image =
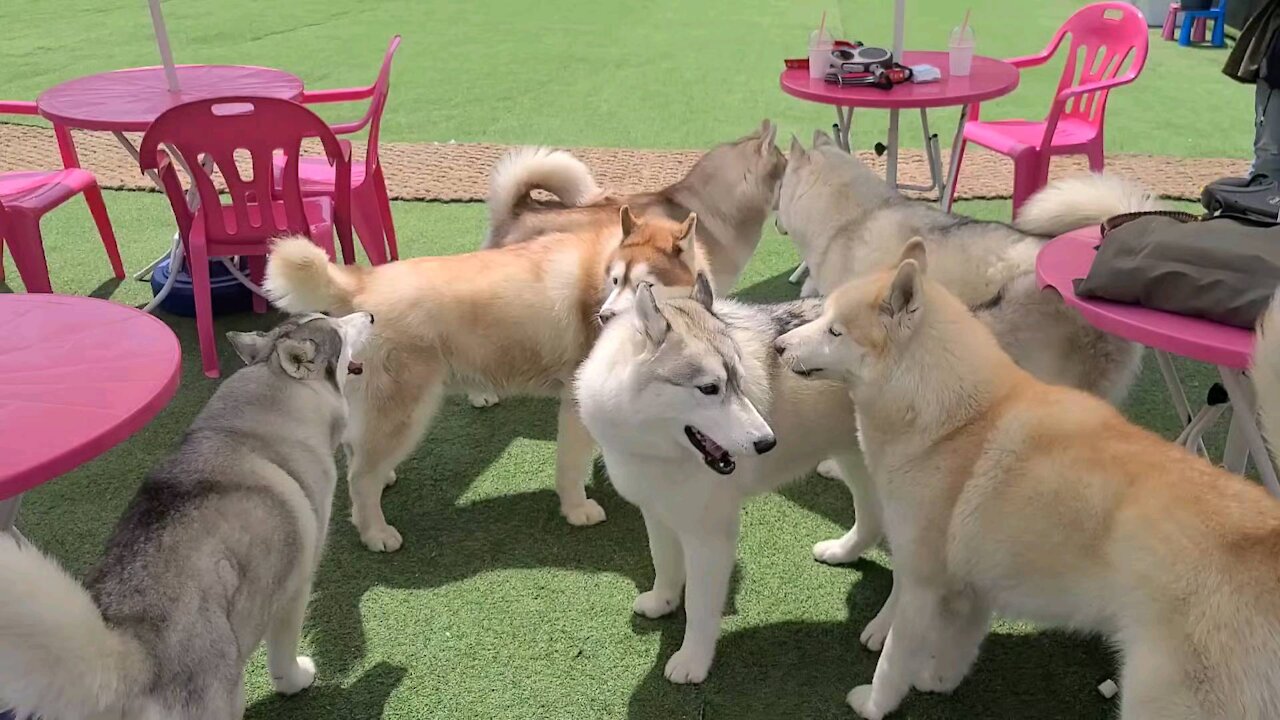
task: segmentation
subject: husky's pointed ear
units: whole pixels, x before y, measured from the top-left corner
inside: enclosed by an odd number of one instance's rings
[[[696,236],[697,214],[691,212],[679,228],[677,232],[677,246],[679,253],[687,257],[692,257],[693,246]]]
[[[916,236],[911,239],[904,247],[899,259],[900,264],[908,260],[914,260],[919,267],[920,274],[927,273],[927,256],[925,243],[922,237]]]
[[[800,140],[792,133],[790,148],[788,155],[788,163],[796,163],[804,160],[806,156],[806,151]]]
[[[635,227],[638,223],[629,206],[624,204],[620,209],[619,213],[622,232],[624,238],[628,236],[633,232]]]
[[[237,354],[246,365],[252,365],[262,361],[269,357],[274,345],[274,339],[271,334],[262,332],[233,332],[227,332],[226,336]]]
[[[920,265],[913,259],[907,259],[900,264],[890,285],[889,291],[880,310],[901,329],[910,330],[919,314],[922,300],[922,271]]]
[[[818,129],[814,131],[812,144],[814,148],[825,146],[835,146],[835,143],[831,136],[827,134],[824,130]]]
[[[307,379],[320,370],[315,361],[318,350],[316,343],[308,339],[285,338],[279,341],[276,346],[276,350],[281,366],[288,375],[296,379]]]
[[[640,284],[636,291],[635,305],[637,329],[655,345],[659,345],[664,341],[670,326],[658,307],[652,284],[646,282]]]
[[[711,311],[714,301],[714,292],[706,272],[699,271],[696,276],[693,294],[693,298],[708,311]]]
[[[775,147],[777,126],[767,119],[765,119],[762,124],[760,131],[761,138],[760,147],[760,154],[767,158]]]

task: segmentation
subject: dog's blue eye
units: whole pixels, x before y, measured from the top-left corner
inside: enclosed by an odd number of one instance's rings
[[[840,337],[844,334],[840,332],[833,326],[828,329],[828,333],[834,337]]]
[[[716,395],[721,391],[717,384],[711,383],[713,384],[708,384],[697,386],[697,388],[702,394],[710,396]]]

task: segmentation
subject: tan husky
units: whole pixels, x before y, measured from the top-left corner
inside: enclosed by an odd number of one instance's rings
[[[604,510],[584,493],[594,445],[578,416],[569,388],[575,370],[598,335],[602,301],[619,295],[618,286],[647,281],[669,292],[689,294],[699,261],[693,249],[697,215],[678,222],[660,219],[636,220],[624,206],[612,222],[623,231],[601,225],[591,232],[555,233],[521,245],[452,256],[419,258],[370,267],[331,265],[324,251],[303,238],[285,239],[276,245],[268,261],[265,288],[277,306],[287,311],[347,314],[357,309],[373,313],[378,320],[364,354],[362,374],[349,380],[345,391],[351,404],[349,476],[353,520],[365,545],[376,552],[398,550],[402,537],[384,518],[380,502],[383,488],[395,481],[394,468],[415,448],[436,413],[446,389],[482,388],[504,394],[560,396],[556,484],[562,514],[573,525],[591,525],[605,520]]]
[[[766,119],[754,133],[709,149],[680,181],[659,191],[621,196],[610,195],[599,188],[587,167],[567,152],[540,148],[519,148],[501,159],[493,172],[489,197],[490,231],[484,247],[504,247],[558,232],[597,231],[600,227],[616,233],[618,208],[628,204],[639,218],[662,217],[682,222],[691,212],[699,216],[698,242],[706,252],[713,288],[722,293],[731,292],[759,243],[765,221],[777,203],[778,192],[786,166],[786,158],[775,144],[777,127]],[[539,202],[529,195],[536,188],[556,194],[556,202]]]
[[[1012,362],[989,331],[958,300],[925,276],[924,245],[912,240],[898,269],[844,285],[827,299],[822,317],[778,339],[784,363],[806,376],[838,377],[848,382],[856,406],[865,457],[877,492],[895,565],[891,628],[872,681],[849,692],[848,702],[863,718],[880,718],[895,710],[911,688],[948,692],[962,681],[976,658],[994,612],[1109,637],[1122,652],[1121,713],[1122,719],[1280,719],[1280,504],[1261,489],[1126,421],[1112,406],[1085,392],[1043,384]],[[1280,410],[1280,313],[1274,313],[1259,350],[1261,404],[1268,418]]]

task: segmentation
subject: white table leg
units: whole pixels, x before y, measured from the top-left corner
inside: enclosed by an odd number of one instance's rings
[[[1179,422],[1185,429],[1194,419],[1187,397],[1174,368],[1170,354],[1154,348],[1152,350],[1169,393],[1170,398],[1179,417]],[[1207,450],[1201,441],[1197,439],[1195,446],[1190,449],[1208,458]]]
[[[889,119],[886,160],[886,182],[892,188],[897,188],[897,174],[899,131],[899,110],[892,108],[889,112]]]
[[[22,494],[0,501],[0,534],[8,533],[20,542],[24,540],[16,527],[16,521],[21,503]]]
[[[1252,383],[1242,371],[1220,366],[1218,370],[1230,396],[1233,409],[1232,430],[1237,430],[1243,437],[1248,449],[1246,458],[1250,455],[1266,489],[1274,496],[1280,497],[1280,482],[1266,445],[1257,424],[1257,408],[1255,395]]]
[[[957,181],[960,168],[960,159],[959,151],[963,141],[963,135],[969,112],[969,105],[963,105],[960,109],[960,114],[956,132],[951,148],[947,177],[944,185],[939,188],[940,198],[940,203],[944,212],[950,212],[952,204],[952,189]]]

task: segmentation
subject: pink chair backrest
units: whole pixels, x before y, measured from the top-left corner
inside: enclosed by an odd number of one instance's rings
[[[1067,57],[1057,92],[1089,83],[1108,81],[1117,78],[1123,69],[1127,77],[1136,77],[1145,64],[1149,42],[1148,27],[1140,11],[1131,4],[1123,2],[1101,2],[1081,8],[1066,21],[1049,44],[1049,54],[1056,53],[1066,36],[1071,36]],[[1060,110],[1060,117],[1085,121],[1095,126],[1102,125],[1108,88],[1070,98]]]
[[[378,75],[374,85],[375,89],[366,116],[369,126],[365,162],[367,167],[371,170],[378,165],[378,139],[380,128],[380,123],[389,95],[391,69],[394,56],[401,42],[401,37],[397,35],[391,39]]]
[[[190,217],[177,173],[163,145],[176,151],[184,165],[192,171],[200,205],[214,209],[223,203],[210,172],[200,170],[207,162],[223,176],[234,211],[234,227],[226,227],[223,212],[204,212],[206,237],[219,242],[260,242],[265,238],[294,233],[307,234],[308,226],[298,172],[302,141],[306,138],[317,138],[338,175],[334,217],[339,234],[349,219],[349,191],[350,164],[333,132],[317,115],[301,105],[285,100],[248,97],[228,97],[184,103],[161,114],[151,125],[139,146],[141,170],[158,170],[184,235],[189,231]],[[279,189],[274,189],[273,160],[277,151],[287,158]],[[281,227],[270,212],[261,212],[272,201],[273,195],[284,203],[285,216]],[[240,175],[235,155],[239,150],[247,151],[252,171],[247,178]]]

